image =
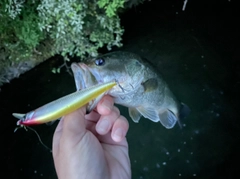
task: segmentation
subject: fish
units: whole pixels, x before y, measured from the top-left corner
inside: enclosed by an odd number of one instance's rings
[[[172,92],[160,73],[145,59],[134,53],[122,51],[115,51],[92,58],[89,58],[82,62],[76,63],[72,63],[71,67],[73,72],[77,90],[88,88],[93,85],[104,83],[115,80],[117,80],[118,84],[109,90],[108,94],[113,97],[115,103],[127,107],[129,112],[129,115],[134,122],[138,123],[142,116],[154,122],[160,122],[165,128],[170,129],[174,127],[177,121],[179,122],[180,118],[184,118],[189,114],[190,110],[188,106],[178,100]],[[90,102],[87,108],[89,112],[94,109],[101,97],[100,95],[95,101]]]
[[[103,96],[109,90],[116,85],[117,85],[117,81],[107,81],[109,82],[94,85],[88,88],[82,89],[67,95],[56,100],[46,104],[36,109],[25,114],[13,113],[12,115],[17,118],[18,118],[17,125],[23,126],[36,125],[53,121],[67,114],[72,112],[85,105],[89,102],[92,101],[99,96]]]

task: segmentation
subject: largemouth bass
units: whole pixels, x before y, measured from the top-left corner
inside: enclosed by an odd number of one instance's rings
[[[134,122],[139,122],[142,115],[154,122],[161,122],[162,125],[168,129],[173,128],[180,117],[185,116],[183,113],[188,113],[189,109],[185,104],[180,103],[170,90],[168,86],[161,76],[148,62],[137,55],[132,53],[119,51],[121,52],[114,52],[103,55],[96,58],[91,58],[82,63],[73,63],[71,67],[73,71],[77,90],[88,88],[93,85],[101,83],[104,83],[115,80],[119,83],[107,92],[114,98],[115,103],[128,107],[130,117],[131,117]],[[96,105],[101,97],[101,96],[89,104],[88,109],[90,112]]]

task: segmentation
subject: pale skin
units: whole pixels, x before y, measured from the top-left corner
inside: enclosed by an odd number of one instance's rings
[[[86,115],[86,107],[83,107],[72,113],[65,116],[59,123],[55,131],[53,138],[53,156],[56,172],[59,179],[86,179],[112,179],[116,178],[121,179],[126,179],[131,178],[130,162],[128,152],[128,144],[125,136],[126,136],[129,126],[128,122],[125,117],[121,116],[119,110],[114,105],[113,99],[109,96],[105,96],[98,104],[95,110]]]

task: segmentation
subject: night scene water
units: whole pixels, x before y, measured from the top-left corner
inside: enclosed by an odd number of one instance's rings
[[[155,123],[143,118],[137,124],[132,122],[125,107],[119,107],[123,116],[128,118],[130,127],[127,137],[129,144],[129,152],[131,163],[133,179],[187,178],[231,178],[238,172],[239,154],[239,135],[240,126],[238,113],[239,109],[240,74],[239,61],[239,32],[237,16],[238,10],[235,1],[226,0],[212,1],[199,0],[194,2],[189,0],[185,11],[182,11],[183,1],[153,1],[147,1],[143,4],[126,12],[122,16],[122,24],[126,30],[123,39],[124,46],[120,49],[113,49],[134,52],[150,60],[163,76],[170,88],[179,99],[191,108],[191,114],[182,122],[182,129],[177,125],[172,129],[166,129],[159,123]],[[63,63],[61,57],[55,56],[31,70],[1,87],[0,96],[1,142],[1,176],[8,178],[30,178],[34,179],[45,178],[57,178],[53,164],[52,153],[41,144],[36,134],[30,130],[19,129],[15,132],[17,118],[12,117],[13,112],[25,113],[62,96],[72,93],[76,90],[73,77],[63,68],[60,74],[51,73],[52,68],[57,67]],[[51,148],[53,134],[57,124],[57,122],[52,125],[41,125],[33,127],[38,133],[44,143]]]

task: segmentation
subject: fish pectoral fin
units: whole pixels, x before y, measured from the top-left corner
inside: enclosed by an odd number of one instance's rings
[[[140,113],[136,108],[128,108],[129,114],[132,120],[136,123],[138,123],[142,115]]]
[[[169,110],[167,110],[163,111],[163,112],[159,114],[160,122],[162,125],[168,129],[169,129],[173,128],[177,121],[178,120],[176,116]]]
[[[158,87],[158,82],[156,78],[151,78],[149,79],[143,83],[142,84],[144,88],[145,93],[146,92],[150,92],[157,89]]]
[[[158,122],[160,120],[159,117],[158,113],[157,112],[154,108],[150,107],[145,107],[141,106],[136,108],[144,117],[149,119],[154,122]]]

